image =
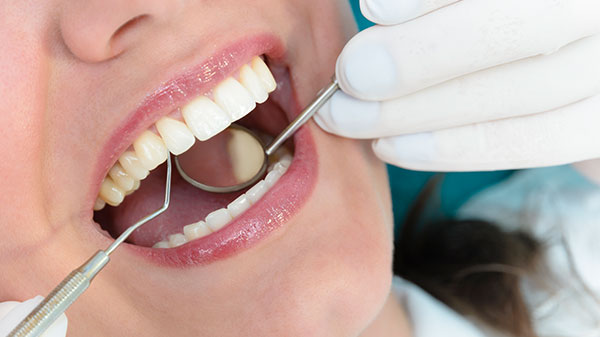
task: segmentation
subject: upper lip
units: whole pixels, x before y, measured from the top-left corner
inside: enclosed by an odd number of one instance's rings
[[[167,115],[196,97],[208,91],[256,55],[266,55],[269,59],[281,60],[285,54],[282,41],[273,34],[265,34],[242,38],[224,45],[211,55],[203,55],[203,60],[192,65],[182,64],[180,73],[174,77],[158,85],[155,90],[148,94],[141,104],[127,115],[115,130],[111,134],[100,154],[94,173],[95,178],[87,198],[86,208],[90,210],[96,198],[102,179],[121,153],[125,151],[142,131],[147,129],[161,117]]]

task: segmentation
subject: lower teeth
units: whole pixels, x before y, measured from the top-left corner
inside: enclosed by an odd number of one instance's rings
[[[208,235],[219,230],[244,212],[261,199],[264,194],[276,183],[287,170],[290,165],[292,160],[292,156],[288,154],[283,156],[274,164],[269,169],[269,171],[265,178],[257,183],[247,191],[232,202],[225,208],[218,209],[208,214],[204,220],[188,225],[183,228],[183,233],[170,234],[167,240],[160,241],[153,245],[153,248],[171,248],[180,246],[188,242]]]

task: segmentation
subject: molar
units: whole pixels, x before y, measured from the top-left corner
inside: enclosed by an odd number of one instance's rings
[[[195,138],[193,134],[190,130],[184,123],[169,117],[162,117],[155,125],[161,137],[169,151],[175,155],[180,155],[189,149],[195,143]]]
[[[109,175],[118,186],[124,191],[129,191],[133,189],[135,185],[135,181],[118,162],[109,170]]]
[[[136,140],[133,144],[133,148],[143,167],[148,170],[153,170],[167,160],[168,155],[168,151],[162,139],[157,135],[150,131],[144,131]]]
[[[293,158],[290,154],[285,154],[281,159],[279,162],[280,163],[287,169],[288,168],[289,168],[292,162]]]
[[[106,177],[102,182],[99,195],[106,203],[112,206],[118,206],[123,200],[125,196],[125,192],[119,187],[117,185],[110,177]]]
[[[103,209],[105,207],[106,203],[106,202],[99,197],[98,197],[95,202],[94,207],[93,206],[94,211],[98,211]]]

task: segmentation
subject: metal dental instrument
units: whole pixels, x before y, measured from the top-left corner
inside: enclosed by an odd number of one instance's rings
[[[143,218],[123,232],[105,251],[100,250],[86,262],[78,268],[74,270],[24,319],[11,331],[7,337],[35,337],[39,336],[50,327],[51,324],[87,289],[94,278],[106,265],[110,260],[109,255],[122,243],[138,228],[166,211],[169,206],[170,201],[171,179],[172,169],[170,156],[167,159],[167,169],[165,189],[165,197],[164,202],[161,208]]]
[[[244,144],[245,148],[240,151],[246,153],[255,151],[256,155],[254,158],[255,166],[250,175],[246,174],[246,178],[241,179],[230,179],[218,185],[213,182],[199,181],[202,177],[193,177],[185,171],[179,157],[175,157],[175,165],[182,178],[195,187],[206,191],[218,193],[227,193],[241,190],[251,185],[260,179],[265,173],[267,169],[268,157],[275,153],[276,150],[304,124],[313,117],[316,112],[326,103],[339,88],[337,79],[334,77],[331,83],[321,91],[314,101],[307,106],[266,148],[258,136],[251,131],[238,125],[232,125],[226,131],[232,133],[227,136],[231,139],[240,139]],[[205,165],[211,160],[201,160],[201,164]],[[224,176],[224,171],[220,170],[218,176]],[[208,141],[198,143],[207,143],[212,140]],[[239,163],[238,165],[246,164],[248,163]],[[258,151],[254,150],[258,147]],[[195,155],[191,153],[189,155]]]

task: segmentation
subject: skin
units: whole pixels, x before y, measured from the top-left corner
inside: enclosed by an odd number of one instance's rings
[[[180,70],[182,63],[193,57],[212,55],[211,42],[224,37],[242,37],[253,32],[273,32],[283,40],[288,51],[293,80],[300,104],[306,104],[329,79],[338,53],[356,29],[346,0],[162,1],[75,0],[21,1],[0,0],[0,69],[0,90],[2,97],[0,120],[3,126],[0,167],[1,183],[0,233],[3,238],[0,247],[0,301],[23,300],[49,291],[70,271],[98,249],[105,248],[108,241],[91,222],[91,206],[80,203],[100,184],[93,172],[104,143],[127,114],[168,75]],[[391,204],[384,166],[373,157],[368,144],[330,136],[310,123],[319,156],[318,182],[309,200],[287,226],[243,253],[208,265],[178,270],[154,265],[125,249],[117,250],[111,262],[84,296],[68,310],[69,336],[285,336],[369,336],[410,335],[401,306],[390,293],[392,242]],[[122,25],[144,15],[121,29]]]

